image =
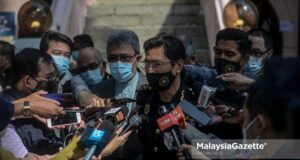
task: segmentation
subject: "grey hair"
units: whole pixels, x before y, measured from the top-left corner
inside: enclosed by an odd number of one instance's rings
[[[130,45],[133,49],[137,55],[140,54],[139,38],[138,37],[133,31],[125,29],[122,29],[118,30],[114,30],[110,35],[108,38],[107,45],[107,54],[109,50],[119,47],[123,45]]]

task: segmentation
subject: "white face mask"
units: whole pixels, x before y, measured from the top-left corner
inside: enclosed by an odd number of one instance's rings
[[[243,140],[244,143],[248,142],[247,141],[247,132],[252,125],[254,124],[257,119],[257,115],[245,128],[242,128]],[[257,137],[256,139],[258,139]]]
[[[243,143],[245,144],[249,144],[247,142],[247,132],[255,122],[256,121],[258,117],[257,116],[244,128],[242,128],[243,139]],[[245,150],[242,152],[244,157],[245,158],[249,157],[250,153],[251,152],[247,152],[247,150]],[[260,137],[261,136],[257,136],[254,141],[251,141],[251,143],[255,143],[258,142],[258,141]]]

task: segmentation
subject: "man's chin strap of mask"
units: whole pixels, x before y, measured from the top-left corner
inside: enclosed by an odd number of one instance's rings
[[[246,144],[248,144],[249,142],[247,140],[247,131],[251,128],[258,118],[257,116],[244,128],[242,128],[243,139],[243,143]],[[250,156],[250,151],[248,150],[244,150],[243,154],[244,158],[246,158]],[[253,142],[250,143],[253,143],[259,142],[258,141],[260,137],[260,135],[256,137]]]

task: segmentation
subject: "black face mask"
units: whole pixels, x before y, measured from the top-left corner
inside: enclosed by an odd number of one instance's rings
[[[221,58],[217,58],[216,60],[215,58],[215,67],[217,71],[218,75],[219,75],[232,72],[239,72],[239,71],[241,67],[239,63],[237,62],[232,62]]]
[[[153,90],[160,91],[164,91],[168,89],[174,81],[175,77],[172,73],[171,70],[170,72],[162,73],[147,73],[146,76],[149,83]]]
[[[32,91],[36,92],[42,90],[46,91],[50,93],[57,93],[58,91],[58,81],[49,81],[51,82],[43,81],[44,80],[40,81],[36,80],[38,84],[37,84],[36,88],[32,89]]]

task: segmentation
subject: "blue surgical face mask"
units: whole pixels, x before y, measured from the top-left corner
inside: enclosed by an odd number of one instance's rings
[[[65,58],[66,57],[56,55],[52,55],[52,57],[55,63],[58,70],[60,76],[65,74],[69,69],[69,65],[70,63],[69,59]]]
[[[80,75],[87,85],[92,86],[90,85],[94,85],[102,81],[103,80],[103,76],[101,75],[100,70],[98,67],[97,69],[91,70],[89,70],[80,74]]]
[[[117,61],[118,62],[109,63],[109,65],[110,71],[112,75],[115,79],[116,80],[120,82],[126,82],[132,78],[133,77],[132,64],[133,63],[129,63]]]
[[[253,79],[257,79],[257,77],[258,77],[261,70],[263,66],[262,63],[262,58],[257,58],[250,56],[248,63],[245,65],[244,65],[243,69],[244,71],[244,75],[248,77]]]

